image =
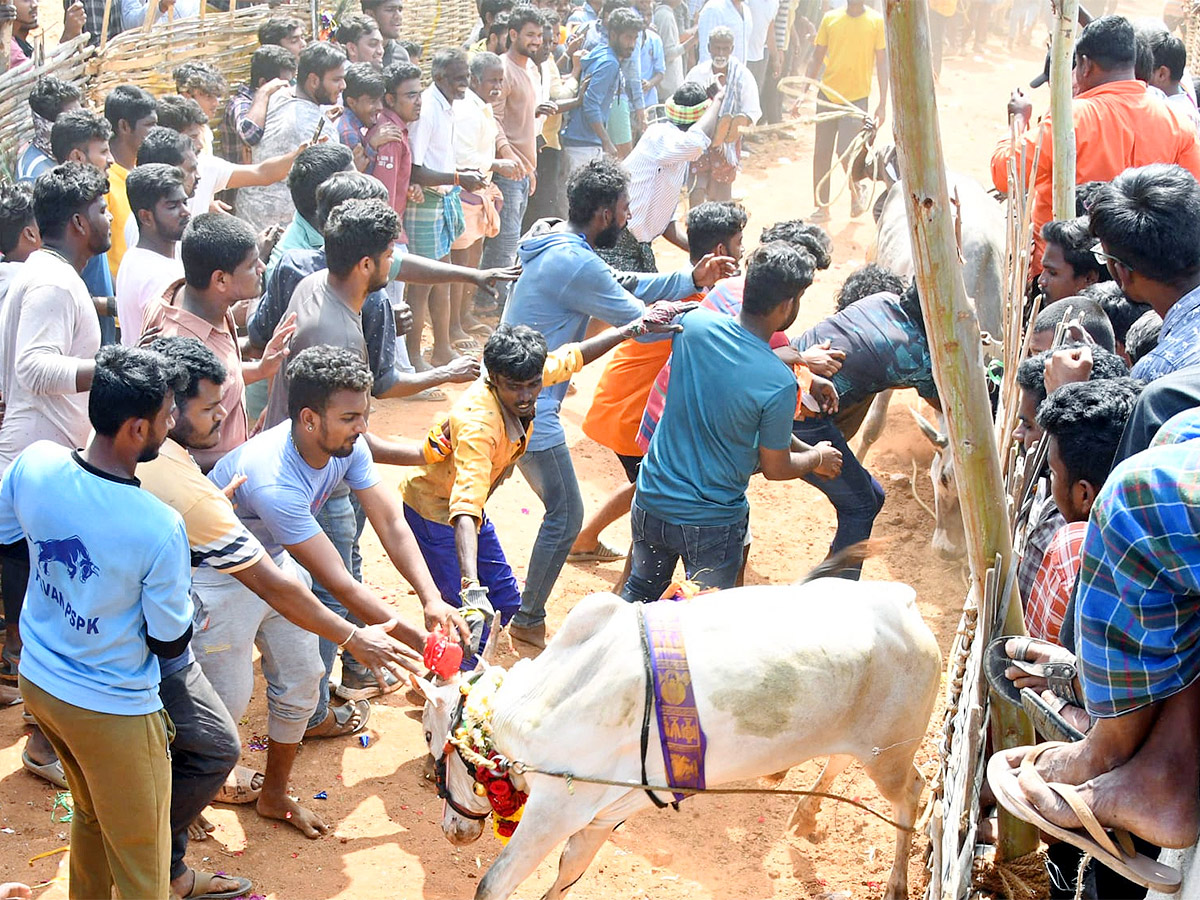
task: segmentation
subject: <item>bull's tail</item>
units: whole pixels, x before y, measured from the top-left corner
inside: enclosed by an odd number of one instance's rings
[[[799,583],[803,584],[816,579],[826,577],[834,577],[846,570],[860,566],[869,557],[873,555],[874,549],[871,541],[862,541],[840,551],[824,560],[805,575]]]

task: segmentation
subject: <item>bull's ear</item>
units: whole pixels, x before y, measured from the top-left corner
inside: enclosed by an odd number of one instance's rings
[[[431,682],[412,673],[408,673],[411,685],[416,692],[427,702],[432,704],[436,707],[440,705],[442,700],[436,687]]]

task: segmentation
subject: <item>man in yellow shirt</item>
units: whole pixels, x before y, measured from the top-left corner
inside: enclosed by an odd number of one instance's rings
[[[881,14],[865,5],[864,0],[848,0],[846,8],[828,11],[822,19],[816,35],[814,50],[806,73],[809,78],[817,78],[824,63],[825,69],[816,105],[817,115],[841,110],[846,102],[860,108],[864,115],[846,114],[838,118],[817,122],[814,149],[814,190],[817,206],[809,221],[822,222],[829,220],[830,177],[834,150],[841,156],[861,128],[871,91],[872,67],[876,70],[879,83],[879,102],[874,115],[876,126],[882,126],[886,115],[889,81],[886,52],[885,22]],[[851,183],[851,216],[858,216],[865,210],[867,198],[866,184]],[[848,171],[851,159],[841,160]]]
[[[521,606],[521,593],[490,521],[484,514],[485,503],[525,451],[535,423],[535,402],[543,386],[560,383],[623,341],[644,334],[680,331],[673,319],[696,304],[683,302],[661,302],[648,309],[644,316],[621,328],[610,328],[595,337],[548,352],[545,336],[527,326],[500,325],[485,345],[483,359],[488,375],[466,390],[448,414],[438,417],[429,433],[430,459],[449,441],[449,453],[436,462],[410,470],[401,483],[405,516],[441,595],[449,604],[491,608],[499,612],[505,625]],[[376,462],[404,462],[405,453],[393,460],[388,449],[373,441]]]
[[[148,131],[157,124],[157,104],[154,97],[146,91],[133,85],[119,85],[105,97],[104,114],[112,129],[110,148],[114,161],[108,170],[109,190],[107,203],[112,219],[112,244],[108,253],[108,261],[114,282],[118,268],[126,250],[125,227],[131,212],[126,190],[126,176],[136,165],[137,152]]]

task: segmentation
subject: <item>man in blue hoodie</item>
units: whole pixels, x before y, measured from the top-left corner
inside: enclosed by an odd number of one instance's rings
[[[585,53],[581,63],[580,82],[586,85],[580,106],[571,113],[568,123],[561,132],[561,140],[568,162],[568,172],[572,172],[588,161],[605,155],[616,157],[617,151],[614,141],[608,132],[607,125],[614,100],[625,87],[620,62],[630,57],[645,26],[640,16],[631,9],[617,9],[608,18],[606,24],[608,40],[599,43]]]
[[[527,325],[545,335],[550,351],[583,339],[591,317],[619,328],[645,314],[645,302],[682,299],[734,272],[735,260],[709,253],[692,268],[669,274],[616,274],[594,251],[612,247],[629,219],[628,173],[615,160],[604,158],[589,162],[572,174],[567,185],[569,220],[548,226],[538,223],[518,247],[523,274],[516,283],[501,320],[508,325]],[[584,508],[558,413],[570,382],[564,381],[543,390],[537,399],[535,428],[518,466],[547,509],[531,554],[520,610],[508,626],[512,637],[538,648],[545,646],[545,604],[582,524]]]

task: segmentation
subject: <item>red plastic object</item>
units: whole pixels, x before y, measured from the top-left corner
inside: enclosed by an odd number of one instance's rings
[[[458,672],[463,659],[463,650],[461,645],[451,641],[438,630],[429,634],[426,640],[423,658],[425,666],[444,679],[448,679]]]

